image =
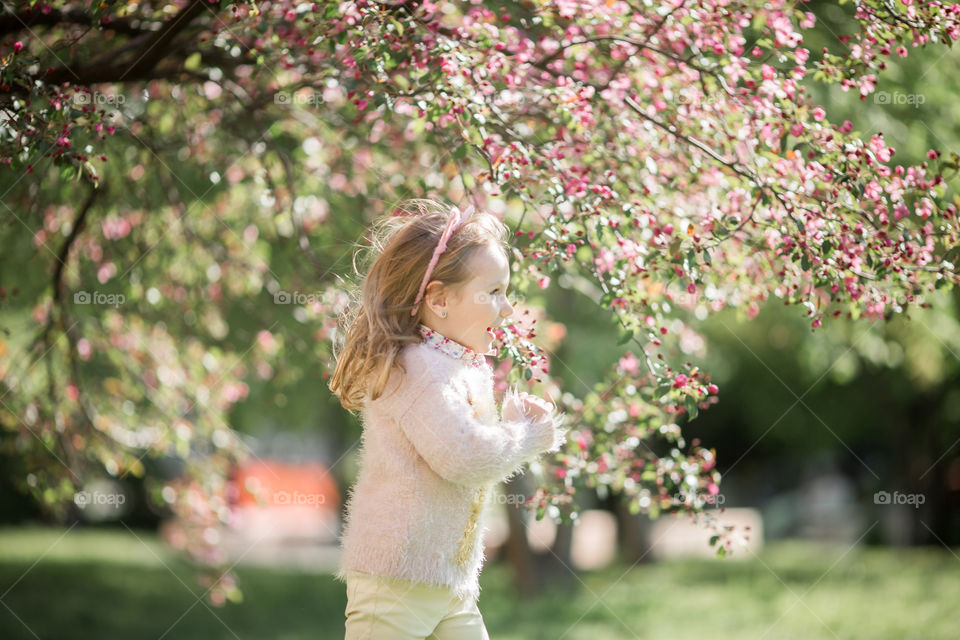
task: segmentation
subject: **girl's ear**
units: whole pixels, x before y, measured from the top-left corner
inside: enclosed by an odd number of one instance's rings
[[[431,310],[444,307],[448,303],[449,293],[446,286],[440,280],[433,280],[427,285],[424,296],[424,301]]]
[[[424,299],[433,302],[442,302],[443,287],[443,283],[437,280],[431,280],[426,287],[424,294]]]
[[[424,297],[432,305],[437,305],[441,306],[450,304],[454,304],[458,302],[462,293],[461,288],[453,287],[449,286],[438,280],[432,280],[427,286]]]

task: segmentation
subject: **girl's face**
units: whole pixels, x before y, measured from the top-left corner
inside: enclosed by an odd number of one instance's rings
[[[474,276],[466,284],[445,293],[441,290],[425,307],[424,324],[453,340],[482,354],[489,352],[495,337],[488,329],[499,324],[513,314],[513,308],[506,296],[509,283],[509,263],[502,249],[489,245],[483,245],[469,259],[469,272]],[[439,314],[446,310],[446,318],[441,318]]]

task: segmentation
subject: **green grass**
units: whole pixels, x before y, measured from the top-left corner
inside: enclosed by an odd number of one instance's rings
[[[960,590],[960,558],[944,548],[898,549],[828,547],[790,541],[769,546],[758,558],[674,561],[628,568],[624,565],[585,573],[534,598],[520,598],[511,590],[508,567],[491,562],[483,571],[480,605],[492,638],[499,640],[602,640],[618,638],[789,638],[952,639],[958,637]],[[5,640],[93,638],[156,639],[259,639],[286,640],[343,638],[344,587],[326,574],[242,567],[237,572],[246,598],[244,604],[209,609],[195,597],[204,591],[194,582],[191,569],[149,534],[122,530],[63,530],[34,528],[0,530],[0,637]]]

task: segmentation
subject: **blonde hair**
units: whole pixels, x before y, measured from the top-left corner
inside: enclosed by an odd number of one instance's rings
[[[338,361],[328,386],[346,410],[359,410],[367,400],[375,400],[381,395],[394,365],[406,373],[398,356],[404,344],[422,341],[417,330],[427,306],[422,300],[415,316],[411,314],[422,279],[453,208],[435,200],[418,198],[402,201],[393,215],[375,221],[371,227],[370,254],[375,259],[365,274],[353,269],[363,282],[350,291],[350,303],[338,319],[338,328],[333,343],[334,358]],[[452,234],[430,277],[430,281],[439,281],[454,290],[466,284],[472,277],[469,267],[471,257],[483,247],[498,246],[508,253],[510,233],[506,225],[490,213],[478,211]]]

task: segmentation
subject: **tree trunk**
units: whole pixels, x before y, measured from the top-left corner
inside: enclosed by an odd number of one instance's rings
[[[618,519],[619,544],[623,560],[631,564],[636,564],[641,562],[648,563],[653,561],[649,553],[651,548],[650,539],[650,521],[648,516],[640,513],[636,514],[629,513],[628,500],[625,496],[617,499],[616,512]]]

